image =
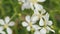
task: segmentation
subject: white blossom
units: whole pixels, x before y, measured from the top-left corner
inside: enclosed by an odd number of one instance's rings
[[[46,0],[19,0],[17,1],[23,2],[22,9],[23,11],[26,7],[26,9],[32,8],[30,9],[34,10],[34,6],[37,10],[39,10],[43,9],[43,7],[40,3],[39,5],[38,2],[44,2]]]
[[[43,26],[44,24],[43,19],[46,12],[44,8],[41,12],[40,10],[40,14],[39,11],[35,10],[33,15],[31,16],[33,17],[32,20],[34,21],[41,20],[39,22],[40,26]]]
[[[25,20],[26,18],[26,21],[22,22],[22,25],[24,28],[25,26],[28,31],[31,31],[31,29],[36,30],[40,29],[40,27],[34,23],[37,23],[33,21],[32,20],[30,16],[26,16]]]
[[[8,34],[12,34],[12,30],[8,27],[10,26],[14,26],[15,23],[12,21],[10,23],[10,18],[7,16],[5,19],[5,21],[1,19],[0,20],[1,27],[4,27],[0,29],[6,29],[6,30]]]

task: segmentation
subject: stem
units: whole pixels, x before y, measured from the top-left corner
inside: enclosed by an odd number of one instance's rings
[[[12,15],[11,20],[17,15],[16,8],[12,7],[14,8],[14,12],[16,12]]]
[[[33,28],[31,28],[31,34],[33,34]]]
[[[3,6],[2,8],[2,0],[0,2],[0,8],[2,11],[1,12],[4,17],[5,13]]]
[[[11,5],[12,3],[13,9],[15,13],[12,15],[11,20],[17,15],[17,12],[16,7],[18,6],[14,6],[13,2],[10,0]],[[17,24],[16,22],[14,29],[15,29],[15,33],[18,34]]]

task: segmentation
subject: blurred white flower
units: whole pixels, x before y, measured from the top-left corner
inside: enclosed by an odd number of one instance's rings
[[[25,27],[27,27],[27,30],[30,31],[33,29],[33,30],[37,30],[41,28],[37,25],[34,24],[37,22],[31,21],[33,20],[29,17],[31,16],[26,16],[25,20],[26,18],[26,22],[22,22],[22,26]]]
[[[44,25],[43,20],[44,17],[42,16],[44,16],[46,12],[45,9],[41,9],[43,10],[39,12],[40,11],[35,10],[33,15],[32,16],[32,20],[34,21],[41,20],[39,22],[40,26],[43,26]]]
[[[47,12],[45,16],[44,17],[43,25],[44,23],[43,27],[44,26],[40,31],[41,34],[46,34],[47,32],[51,31],[55,33],[55,31],[48,26],[52,26],[52,21],[49,21],[49,14]],[[40,26],[42,25],[40,24],[39,24]],[[44,30],[44,33],[43,32]]]
[[[3,27],[0,26],[0,32],[1,34],[5,34],[4,30],[3,32]]]
[[[40,31],[38,30],[33,33],[35,34],[45,34],[49,32],[50,31],[54,32],[55,34],[55,31],[48,26],[52,26],[52,21],[49,21],[49,14],[47,12],[46,15],[43,16],[44,20],[42,19],[40,19],[39,25],[42,26],[43,26],[41,30]]]
[[[14,26],[15,23],[13,22],[14,21],[10,22],[10,18],[8,17],[6,17],[4,22],[1,18],[0,21],[1,27],[3,27],[4,30],[5,28],[8,34],[12,34],[12,30],[8,27],[10,26]],[[3,28],[1,28],[1,29],[2,29]]]
[[[44,28],[44,27],[40,30],[41,31],[37,30],[33,33],[36,34],[45,34],[50,32],[48,31],[51,31],[55,33],[55,31],[51,29],[51,28],[47,26],[47,27]]]
[[[44,2],[46,0],[19,0],[17,1],[23,2],[22,9],[23,10],[26,8],[27,9],[31,8],[33,11],[35,7],[37,9],[39,10],[43,9],[43,6],[37,3],[40,2]]]

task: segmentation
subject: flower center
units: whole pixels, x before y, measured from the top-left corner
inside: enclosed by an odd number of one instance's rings
[[[31,23],[30,21],[29,26],[32,27],[32,22]]]
[[[35,3],[38,1],[36,0],[30,0],[30,2]]]
[[[7,28],[8,26],[8,24],[6,24],[5,23],[4,28]]]
[[[37,16],[41,19],[42,18],[42,14],[37,14]]]

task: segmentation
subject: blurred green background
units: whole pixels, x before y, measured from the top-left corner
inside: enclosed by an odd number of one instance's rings
[[[34,12],[30,9],[27,10],[26,8],[23,12],[21,9],[22,4],[19,4],[18,0],[0,0],[0,20],[2,18],[3,19],[7,16],[11,17],[11,20],[14,21],[16,22],[14,23],[16,23],[14,27],[11,27],[13,31],[13,34],[28,34],[31,32],[26,31],[26,28],[22,27],[21,22],[22,24],[22,21],[26,20],[23,18],[27,15],[32,15],[33,13]],[[52,27],[55,31],[56,33],[55,34],[60,34],[60,0],[46,0],[45,2],[41,3],[38,4],[42,4],[44,8],[45,10],[46,8],[46,10],[50,15],[50,20],[54,21],[53,22],[53,26]],[[55,33],[50,32],[49,34],[53,34]],[[28,32],[29,33],[27,33],[27,32]]]

